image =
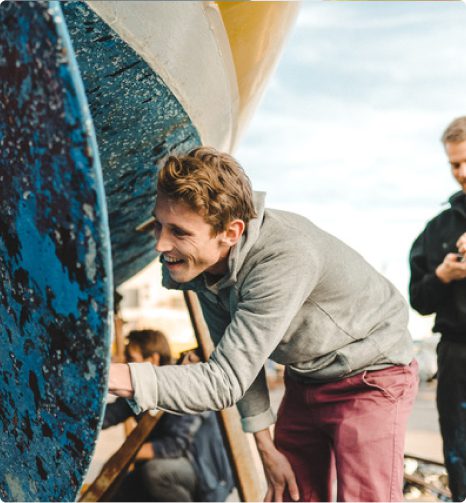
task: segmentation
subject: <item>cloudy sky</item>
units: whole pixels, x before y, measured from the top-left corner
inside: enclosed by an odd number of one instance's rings
[[[256,189],[268,191],[268,206],[301,213],[351,245],[396,285],[406,297],[409,279],[408,254],[412,241],[422,230],[426,222],[443,208],[442,204],[456,189],[439,138],[452,118],[466,114],[466,5],[462,2],[432,2],[303,2],[296,25],[287,42],[279,64],[260,105],[235,154],[246,169]],[[411,329],[416,339],[428,332],[432,322],[411,313]]]

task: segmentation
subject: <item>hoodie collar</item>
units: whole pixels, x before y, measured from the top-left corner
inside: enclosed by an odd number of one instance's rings
[[[249,252],[258,239],[264,216],[265,206],[265,192],[254,192],[254,204],[257,216],[248,223],[246,231],[241,237],[237,244],[231,248],[228,260],[228,272],[215,284],[207,288],[213,291],[228,287],[237,282],[237,276]]]
[[[462,216],[466,218],[466,195],[463,191],[459,191],[455,193],[449,198],[449,202],[451,206],[451,207],[454,211],[458,211]]]

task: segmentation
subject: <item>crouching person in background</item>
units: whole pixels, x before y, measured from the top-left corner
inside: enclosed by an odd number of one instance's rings
[[[215,415],[211,412],[198,415],[176,415],[165,413],[155,427],[137,454],[135,468],[124,480],[112,501],[224,501],[233,487],[233,478]],[[159,366],[173,363],[168,342],[163,332],[151,330],[132,331],[127,337],[126,358],[128,362],[149,362],[154,365]],[[130,417],[136,417],[124,398],[119,398],[114,402],[107,405],[103,425],[104,429],[122,422]]]

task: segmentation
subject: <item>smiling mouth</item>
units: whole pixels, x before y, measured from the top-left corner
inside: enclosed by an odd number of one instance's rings
[[[170,257],[166,255],[162,254],[160,257],[161,262],[166,264],[168,266],[172,266],[184,263],[184,260],[173,257]]]

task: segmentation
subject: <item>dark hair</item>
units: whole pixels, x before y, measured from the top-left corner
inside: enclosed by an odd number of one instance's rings
[[[169,198],[186,204],[193,210],[200,213],[216,234],[224,231],[229,223],[235,219],[241,219],[247,224],[251,219],[256,217],[256,212],[254,207],[252,187],[249,179],[240,164],[230,155],[209,147],[200,147],[190,151],[187,155],[170,156],[158,174],[158,182],[157,189]]]
[[[160,365],[164,365],[172,363],[172,356],[168,341],[164,333],[158,330],[145,329],[143,330],[134,330],[129,333],[127,337],[128,343],[138,346],[144,359],[149,358],[155,353],[160,354]]]

